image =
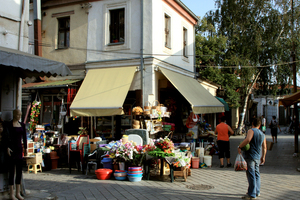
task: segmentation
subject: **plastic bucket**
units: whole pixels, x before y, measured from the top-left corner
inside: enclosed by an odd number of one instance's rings
[[[103,164],[103,168],[110,169],[114,170],[113,169],[112,160],[111,158],[107,158],[105,157],[103,158],[101,163]]]
[[[102,162],[103,166],[103,168],[110,169],[114,170],[113,169],[113,167],[112,162]]]
[[[52,157],[51,160],[51,165],[52,163],[51,167],[52,165],[51,169],[57,169],[58,164],[58,160],[59,158],[57,155],[56,157]]]
[[[212,156],[204,156],[204,163],[209,167],[213,166],[212,165]]]
[[[198,147],[196,147],[196,153],[198,157],[204,157],[204,148]]]
[[[196,169],[199,168],[199,163],[200,159],[197,157],[192,157],[192,168]]]
[[[125,170],[125,162],[119,162],[119,169],[121,170]]]
[[[200,161],[200,163],[204,163],[204,156],[200,156],[202,157],[199,157]]]

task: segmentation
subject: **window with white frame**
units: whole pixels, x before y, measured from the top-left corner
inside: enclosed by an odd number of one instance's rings
[[[171,35],[170,30],[171,32],[171,17],[166,14],[165,15],[165,47],[170,48],[171,48]]]
[[[68,48],[70,45],[70,17],[64,17],[62,18],[58,18],[58,48],[60,49],[64,48]]]
[[[113,9],[109,11],[110,16],[109,35],[109,40],[110,44],[123,44],[125,41],[125,23],[124,25],[125,17],[125,9],[123,8],[119,8],[121,9]]]
[[[184,26],[183,29],[183,55],[184,57],[188,57],[187,46],[187,30]]]

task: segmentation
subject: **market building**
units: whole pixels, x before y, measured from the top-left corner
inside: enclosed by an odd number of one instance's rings
[[[29,36],[30,32],[28,28],[34,24],[29,18],[29,0],[23,0],[7,1],[1,0],[0,3],[0,33],[0,96],[0,114],[1,120],[5,121],[0,125],[2,126],[13,119],[13,112],[16,108],[22,110],[23,115],[22,119],[26,118],[27,112],[27,105],[22,105],[22,85],[24,78],[33,79],[40,76],[48,77],[51,76],[65,76],[73,74],[64,63],[40,57],[39,54],[33,55],[32,52],[33,48],[30,43]],[[8,173],[1,170],[0,177],[0,195],[8,190]],[[1,166],[8,166],[7,159],[6,161],[4,154],[8,151],[2,152],[4,146],[1,146]],[[3,132],[4,128],[2,128],[0,140],[2,145],[7,141],[3,141]],[[29,131],[25,130],[29,137]],[[23,179],[21,184],[23,185]]]
[[[39,77],[40,80],[26,80],[22,87],[24,96],[39,97],[41,102],[41,113],[37,120],[40,125],[36,131],[34,138],[38,141],[40,137],[46,137],[46,150],[49,146],[54,146],[60,158],[67,152],[71,151],[71,145],[66,146],[67,150],[60,147],[64,134],[68,135],[70,139],[74,136],[88,133],[89,138],[99,138],[107,142],[120,139],[131,130],[139,130],[144,135],[151,135],[143,138],[144,144],[150,136],[155,138],[159,132],[169,132],[164,130],[161,123],[155,128],[152,121],[162,117],[163,126],[167,125],[172,126],[173,139],[177,142],[198,139],[198,135],[187,137],[188,130],[186,123],[192,112],[201,116],[197,119],[201,124],[210,123],[212,130],[217,125],[219,114],[225,112],[224,106],[226,102],[216,98],[217,93],[221,86],[198,78],[195,68],[195,27],[198,22],[198,17],[193,13],[179,0],[158,0],[154,1],[126,0],[96,0],[90,1],[68,0],[59,1],[49,0],[44,0],[39,7],[32,3],[29,8],[30,12],[29,18],[34,20],[38,12],[41,20],[40,28],[35,31],[33,26],[28,30],[38,36],[29,35],[32,41],[40,41],[41,55],[46,59],[52,59],[66,64],[73,74],[67,77],[61,76],[49,76]],[[167,109],[167,115],[154,114],[136,115],[133,111],[136,107],[146,108],[163,107]],[[83,167],[83,152],[80,150],[81,167]],[[68,153],[68,163],[74,161]],[[81,137],[76,137],[79,142]],[[146,122],[150,120],[152,125]]]
[[[97,121],[108,120],[113,124],[120,124],[113,121],[133,120],[128,111],[135,106],[143,106],[147,103],[153,103],[156,99],[161,105],[168,101],[174,103],[173,99],[177,99],[177,104],[184,106],[182,113],[177,113],[180,117],[181,122],[177,130],[184,129],[182,119],[187,118],[191,110],[197,113],[215,113],[223,111],[223,105],[214,97],[217,89],[214,85],[204,81],[197,81],[194,65],[194,44],[195,40],[194,29],[199,19],[180,1],[140,1],[136,0],[120,1],[42,1],[42,28],[41,32],[45,46],[43,46],[43,56],[64,62],[69,66],[73,74],[78,75],[77,80],[82,78],[84,72],[86,75],[71,107],[70,116],[82,116],[91,117],[85,125],[94,136],[104,132],[97,129]],[[110,127],[106,136],[113,137],[117,131],[121,137],[122,131],[131,127],[131,123],[126,127]],[[93,95],[98,94],[97,98],[86,99],[87,95]],[[111,92],[113,87],[120,89],[115,93]],[[122,108],[126,110],[127,116],[119,116],[124,112]],[[181,79],[185,79],[188,83],[179,83]],[[201,91],[196,92],[194,87],[201,88]],[[211,122],[215,127],[215,116]],[[97,80],[107,80],[96,83]],[[80,91],[91,92],[88,94]],[[113,102],[116,98],[119,101]],[[96,118],[101,116],[106,118]]]

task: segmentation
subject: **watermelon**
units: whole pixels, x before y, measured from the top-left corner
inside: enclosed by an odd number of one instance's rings
[[[250,148],[250,144],[249,143],[240,149],[242,149],[242,151],[248,151]],[[241,141],[240,145],[242,143]]]

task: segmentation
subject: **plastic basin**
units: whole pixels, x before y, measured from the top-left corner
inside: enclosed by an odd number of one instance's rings
[[[127,173],[125,172],[121,173],[114,173],[114,176],[117,177],[127,176]]]
[[[142,170],[142,167],[128,167],[128,171],[137,171]]]
[[[128,171],[128,174],[142,174],[144,172],[140,171]]]
[[[129,181],[133,182],[137,182],[142,180],[142,177],[132,177],[128,176]]]
[[[97,177],[97,179],[102,180],[106,180],[110,178],[113,171],[114,170],[103,168],[101,169],[97,169],[95,172],[95,173]]]
[[[142,177],[143,176],[142,172],[141,174],[128,174],[128,177]]]
[[[125,176],[121,176],[123,177],[115,177],[116,180],[126,180],[127,177]]]
[[[127,173],[127,171],[123,170],[115,170],[114,173],[125,173],[123,172]]]

